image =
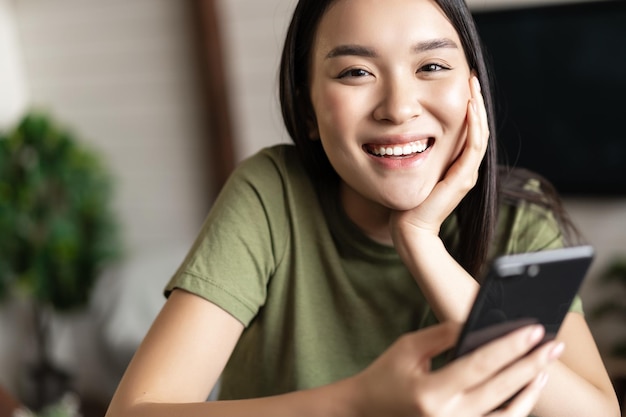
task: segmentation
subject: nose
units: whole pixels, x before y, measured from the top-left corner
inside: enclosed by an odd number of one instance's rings
[[[400,124],[413,119],[421,115],[423,110],[417,88],[414,84],[414,80],[409,80],[403,81],[395,79],[389,81],[381,87],[381,92],[380,99],[373,113],[374,118],[378,121],[396,124]]]

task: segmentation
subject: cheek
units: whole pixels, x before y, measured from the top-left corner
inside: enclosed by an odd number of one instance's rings
[[[328,89],[323,89],[321,92],[319,88],[317,90],[313,91],[311,95],[313,108],[319,128],[321,133],[331,126],[335,125],[339,118],[337,112],[341,110],[340,99],[337,94],[333,94],[332,91],[328,91]]]
[[[439,115],[445,135],[450,144],[450,162],[454,161],[462,151],[467,133],[467,114],[468,104],[471,97],[468,81],[462,80],[457,80],[442,87],[438,93],[439,101]]]
[[[354,105],[360,102],[339,89],[334,89],[331,87],[327,87],[316,92],[312,99],[314,112],[317,119],[319,132],[321,136],[327,136],[330,138],[340,136],[344,136],[352,132],[355,128],[359,109]]]
[[[440,92],[440,98],[443,110],[445,109],[446,114],[442,116],[445,126],[451,133],[454,132],[460,133],[466,126],[468,104],[471,97],[468,81],[464,80],[459,80],[449,85]]]

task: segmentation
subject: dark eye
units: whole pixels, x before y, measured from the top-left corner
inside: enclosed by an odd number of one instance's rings
[[[367,71],[362,69],[354,68],[356,69],[350,69],[345,71],[340,74],[338,78],[345,78],[354,77],[352,78],[364,77],[369,75],[371,74]]]
[[[422,72],[435,72],[445,70],[450,68],[448,68],[443,66],[443,65],[432,63],[423,66],[417,71]]]

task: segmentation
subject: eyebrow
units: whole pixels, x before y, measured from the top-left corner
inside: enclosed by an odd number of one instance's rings
[[[352,44],[345,45],[340,45],[332,49],[326,56],[327,59],[343,56],[357,56],[370,58],[374,58],[378,56],[378,54],[375,49],[364,46]],[[411,49],[415,53],[421,53],[438,49],[447,48],[458,49],[458,45],[452,40],[448,38],[439,38],[416,43]]]

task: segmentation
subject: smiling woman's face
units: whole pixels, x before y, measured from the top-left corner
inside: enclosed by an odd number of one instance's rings
[[[466,138],[466,117],[470,92],[469,85],[470,71],[457,33],[439,7],[431,0],[338,0],[330,6],[320,22],[313,47],[310,95],[317,122],[318,133],[329,160],[343,181],[342,199],[357,204],[377,204],[389,209],[404,210],[416,207],[425,199],[459,153]]]

